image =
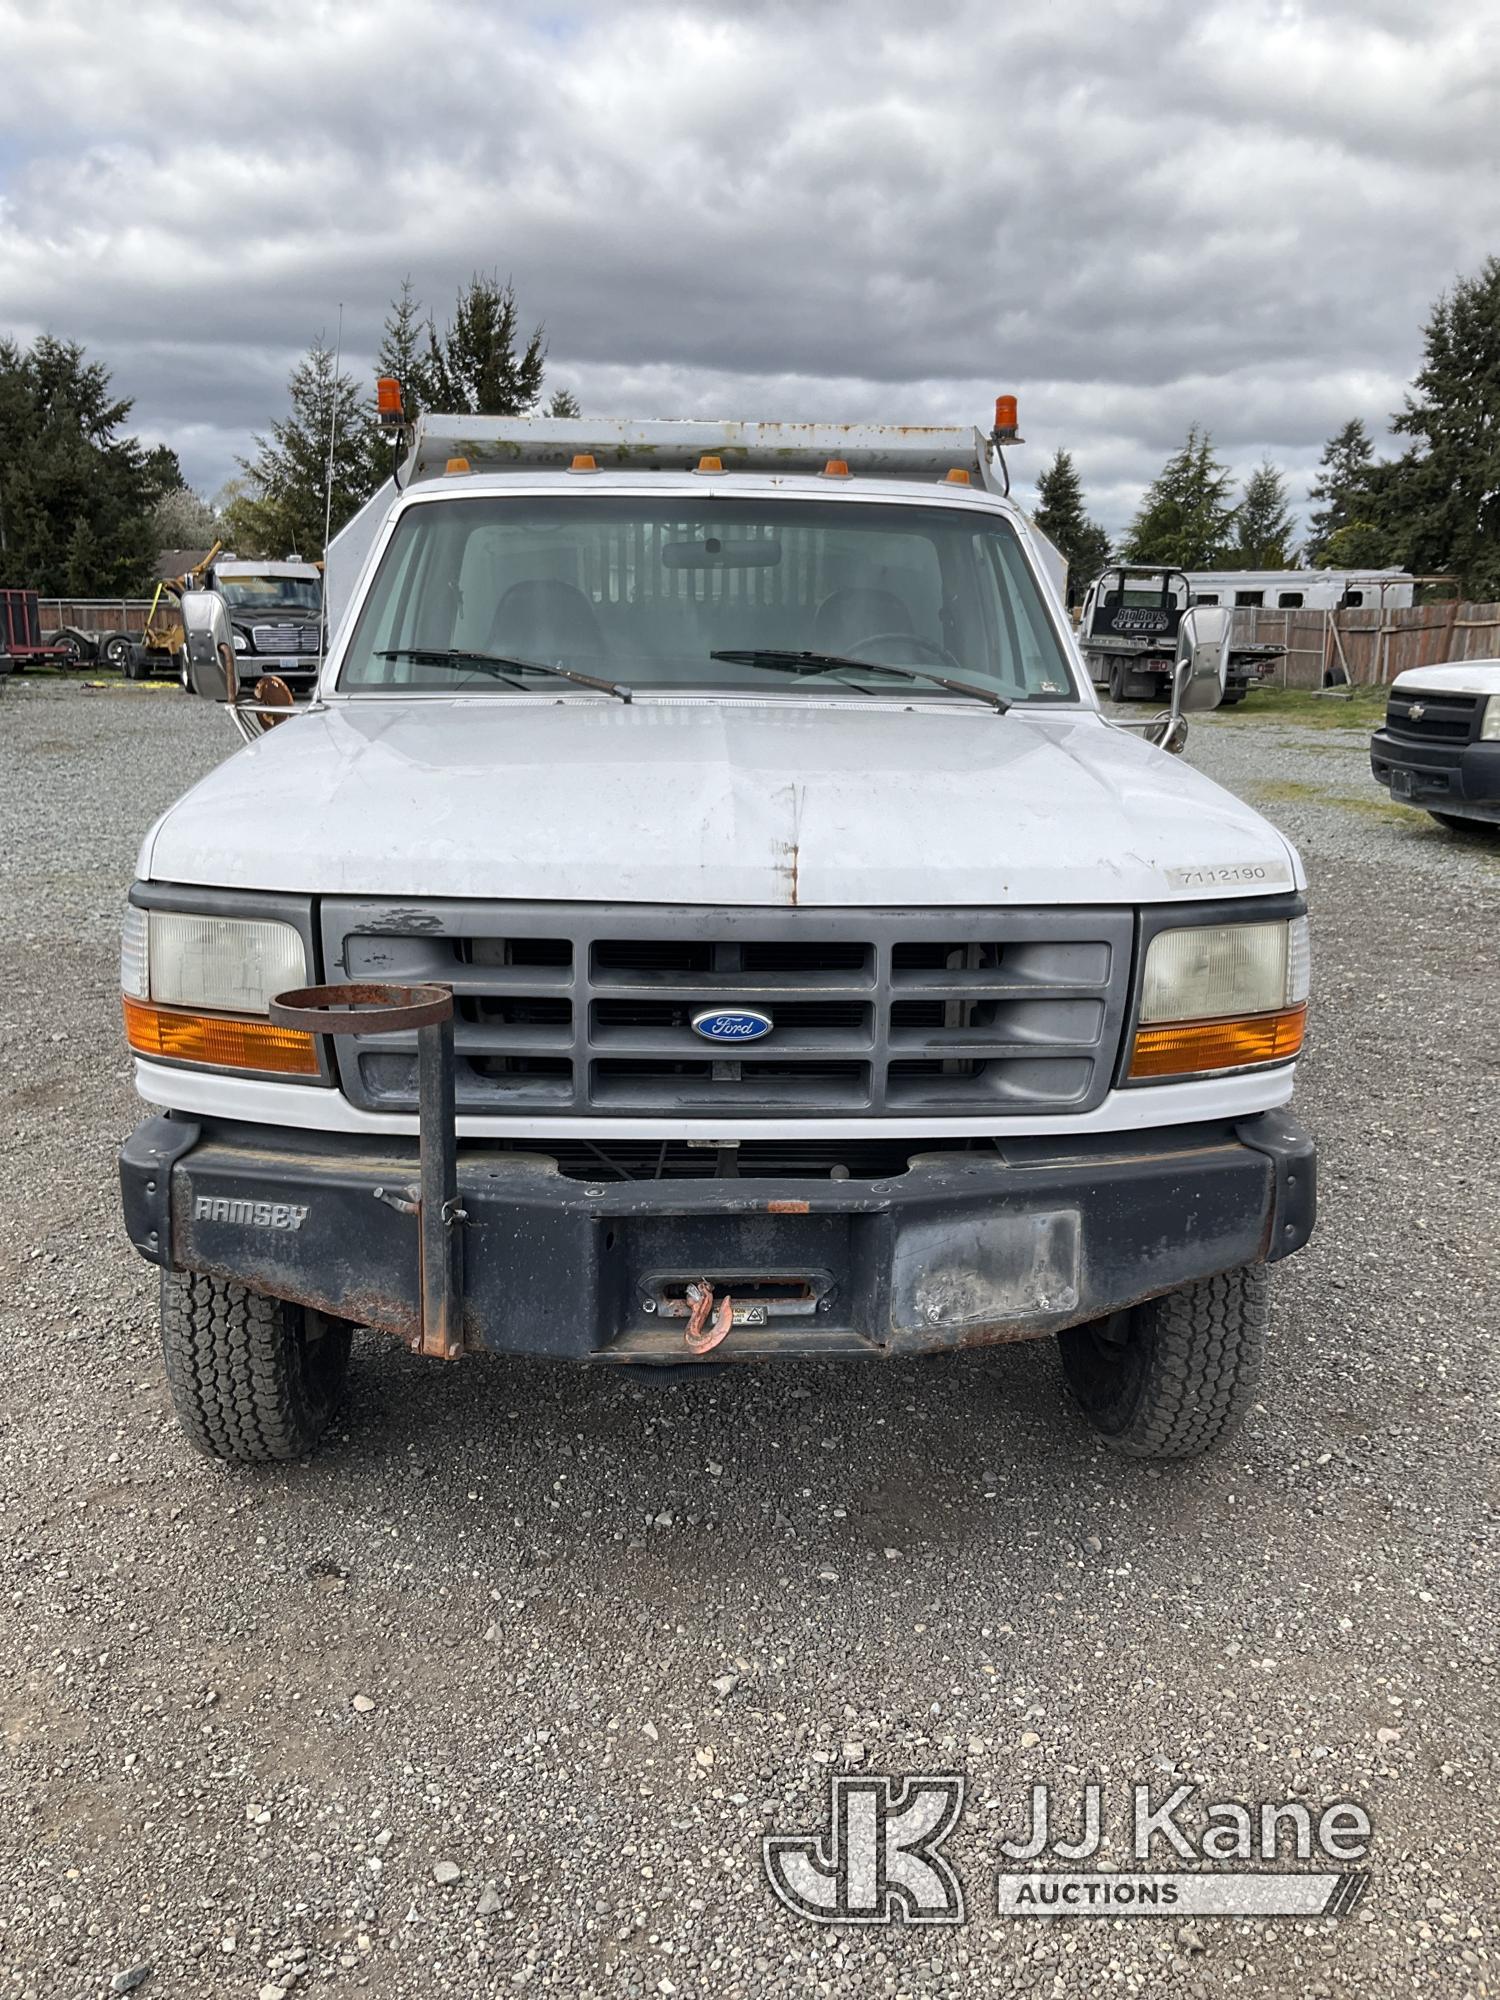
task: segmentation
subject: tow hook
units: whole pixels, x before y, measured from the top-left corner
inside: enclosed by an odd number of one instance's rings
[[[714,1304],[714,1291],[711,1282],[698,1279],[687,1286],[685,1296],[691,1307],[685,1330],[685,1345],[695,1354],[708,1353],[727,1337],[733,1325],[734,1311],[732,1295],[725,1293],[710,1325],[710,1317]]]

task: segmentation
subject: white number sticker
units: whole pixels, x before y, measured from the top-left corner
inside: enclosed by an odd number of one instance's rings
[[[1199,867],[1170,867],[1165,871],[1170,885],[1177,889],[1188,890],[1233,887],[1254,887],[1291,886],[1290,872],[1285,866],[1275,863],[1263,864],[1234,864]]]

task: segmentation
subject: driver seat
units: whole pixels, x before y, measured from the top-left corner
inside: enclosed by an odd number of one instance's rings
[[[834,654],[846,652],[860,641],[884,632],[914,633],[915,627],[909,608],[899,596],[888,589],[871,587],[846,587],[835,590],[819,604],[814,620],[811,650]]]
[[[561,665],[600,660],[604,655],[603,637],[592,605],[583,592],[567,581],[537,578],[512,584],[501,596],[494,615],[487,644],[490,651]]]

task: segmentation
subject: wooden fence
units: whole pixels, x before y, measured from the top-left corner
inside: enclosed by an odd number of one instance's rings
[[[39,622],[45,632],[68,628],[95,635],[123,632],[137,637],[144,627],[151,603],[150,597],[138,599],[81,600],[77,599],[39,599]]]
[[[1500,604],[1461,603],[1456,600],[1403,609],[1294,610],[1238,609],[1233,613],[1238,640],[1287,646],[1286,657],[1272,669],[1276,683],[1295,688],[1316,688],[1346,679],[1356,685],[1384,685],[1407,668],[1456,660],[1500,658]]]

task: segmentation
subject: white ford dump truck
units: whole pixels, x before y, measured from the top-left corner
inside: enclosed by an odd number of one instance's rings
[[[1247,1405],[1267,1334],[1267,1267],[1304,1245],[1314,1221],[1314,1147],[1287,1113],[1309,987],[1304,875],[1295,851],[1261,816],[1148,739],[1223,697],[1227,640],[1220,610],[1183,618],[1172,716],[1127,728],[1102,716],[1071,633],[1048,550],[1007,495],[999,430],[425,418],[398,444],[399,482],[353,539],[368,544],[309,707],[290,714],[239,700],[222,604],[207,592],[184,606],[198,691],[228,702],[247,742],[146,833],[125,919],[121,983],[139,1093],[155,1108],[121,1154],[127,1232],[161,1274],[163,1347],[174,1401],[192,1439],[227,1459],[282,1458],[309,1450],[336,1405],[359,1325],[438,1357],[528,1355],[634,1368],[799,1357],[889,1358],[1051,1336],[1086,1418],[1127,1453],[1182,1458],[1214,1444]]]

